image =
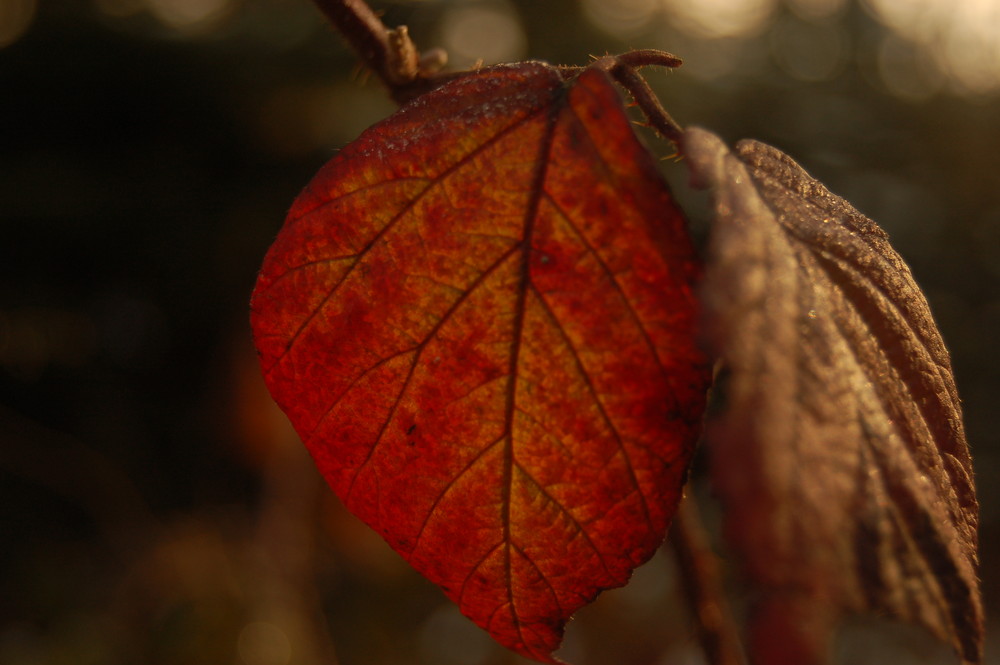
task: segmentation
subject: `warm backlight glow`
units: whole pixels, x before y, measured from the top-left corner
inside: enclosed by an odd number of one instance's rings
[[[36,0],[3,0],[0,4],[0,48],[4,48],[18,41],[27,31],[34,19],[37,7]]]
[[[671,19],[681,30],[700,37],[715,38],[736,37],[760,31],[766,24],[777,4],[776,0],[703,0],[699,2],[691,2],[687,0],[661,0]]]
[[[728,66],[713,66],[714,59],[729,42],[745,41],[766,31],[774,61],[783,71],[802,81],[825,81],[837,75],[852,57],[851,49],[858,49],[858,41],[850,37],[845,16],[848,0],[784,0],[790,13],[779,13],[779,0],[581,0],[585,15],[594,26],[623,40],[661,33],[666,26],[689,42],[685,47],[686,73],[703,78],[713,78],[738,68],[748,69],[755,65],[732,63]],[[863,59],[872,52],[875,72],[889,92],[904,99],[923,99],[942,90],[961,95],[980,96],[1000,93],[1000,0],[862,0],[862,6],[886,29],[875,49],[863,49]],[[699,43],[709,45],[711,52],[699,54]],[[678,50],[673,43],[663,47]]]
[[[866,5],[877,19],[892,31],[893,36],[887,38],[910,43],[910,48],[891,41],[883,47],[880,62],[880,75],[891,90],[911,95],[933,91],[937,76],[919,71],[924,61],[938,71],[957,92],[978,95],[1000,92],[1000,0],[964,0],[960,2],[944,0],[866,0]]]
[[[588,19],[591,23],[605,31],[623,38],[628,37],[645,29],[652,19],[656,16],[661,0],[583,0],[583,9]]]
[[[150,12],[163,23],[171,27],[184,30],[198,30],[211,27],[229,14],[233,7],[234,2],[230,0],[146,0]]]
[[[526,39],[518,17],[506,5],[461,7],[448,11],[441,25],[442,45],[448,53],[451,66],[455,68],[472,67],[478,62],[488,64],[518,60],[526,56]]]

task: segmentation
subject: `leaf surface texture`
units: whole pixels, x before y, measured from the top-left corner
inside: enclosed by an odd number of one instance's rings
[[[635,136],[608,74],[591,68],[569,82],[547,64],[524,63],[483,70],[424,95],[363,134],[325,166],[296,201],[264,264],[252,301],[252,327],[268,386],[313,454],[320,470],[345,504],[500,642],[530,658],[551,663],[568,617],[602,589],[620,585],[659,545],[677,505],[703,407],[707,366],[694,341],[696,316],[692,282],[698,269],[682,218],[651,157]]]
[[[924,626],[955,647],[965,663],[980,663],[983,617],[977,577],[977,506],[970,459],[949,357],[923,295],[880,227],[814,180],[784,153],[756,141],[742,141],[731,151],[709,131],[690,129],[685,146],[694,180],[714,190],[714,218],[703,293],[706,338],[727,367],[723,404],[707,428],[714,482],[727,510],[725,528],[759,591],[751,642],[755,663],[826,663],[830,633],[843,611],[887,613]]]

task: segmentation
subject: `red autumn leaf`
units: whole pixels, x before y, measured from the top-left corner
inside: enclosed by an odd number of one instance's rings
[[[568,617],[603,589],[620,585],[658,546],[676,508],[698,427],[708,376],[694,341],[693,254],[682,218],[651,157],[635,137],[616,90],[604,70],[590,69],[567,83],[558,70],[538,62],[485,69],[426,94],[365,133],[323,168],[297,200],[264,263],[252,302],[252,326],[268,386],[308,446],[324,476],[345,504],[500,642],[528,657],[551,663]]]
[[[983,613],[977,576],[977,506],[970,459],[949,357],[924,297],[883,231],[776,149],[754,141],[741,141],[732,152],[713,133],[693,128],[686,133],[685,148],[695,179],[714,188],[715,211],[703,292],[707,336],[729,369],[723,407],[707,428],[714,483],[726,507],[726,531],[759,592],[750,646],[754,663],[812,665],[829,662],[829,641],[838,618],[846,612],[875,611],[920,624],[954,646],[964,663],[982,662]]]

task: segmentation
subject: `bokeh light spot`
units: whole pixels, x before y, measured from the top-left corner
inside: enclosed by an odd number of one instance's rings
[[[36,0],[1,0],[0,5],[0,48],[10,46],[21,38],[27,31],[34,19],[37,8]]]
[[[701,0],[695,3],[688,0],[662,0],[664,6],[674,24],[681,30],[696,36],[711,38],[737,37],[755,34],[764,28],[776,7],[778,0]]]
[[[217,27],[232,14],[236,4],[235,0],[146,0],[148,9],[152,15],[165,25],[176,30],[187,33],[202,33],[210,31]]]
[[[604,31],[621,38],[631,37],[641,32],[657,14],[659,7],[659,0],[583,0],[584,15],[594,25]]]
[[[887,34],[882,38],[877,55],[877,66],[879,77],[888,91],[898,97],[913,101],[922,101],[933,95],[941,89],[943,82],[943,75],[924,49],[893,34]]]
[[[896,0],[863,0],[866,6],[875,18],[895,32],[913,41],[926,43],[934,40],[934,34],[938,26],[941,2],[937,0],[910,0],[903,2]],[[954,6],[956,2],[948,4]]]
[[[755,49],[749,40],[737,38],[712,39],[692,38],[681,35],[671,35],[671,40],[657,45],[660,47],[682,55],[684,62],[683,66],[679,71],[683,76],[706,81],[722,79],[738,71],[754,71],[760,69],[767,54],[761,49]]]
[[[780,67],[791,76],[802,81],[817,82],[831,79],[839,72],[845,62],[847,37],[836,23],[828,22],[816,23],[806,22],[788,17],[778,21],[770,33],[771,48],[773,56]]]
[[[865,0],[865,6],[872,15],[904,42],[911,43],[923,51],[923,57],[945,75],[952,90],[961,94],[976,96],[1000,92],[1000,0],[912,0],[906,3],[895,0]],[[906,98],[915,96],[909,90],[920,77],[911,75],[911,81],[903,80],[901,66],[906,60],[899,58],[898,42],[887,42],[881,51],[879,65],[887,86]]]
[[[292,649],[290,642],[286,634],[280,627],[268,622],[253,622],[246,625],[240,633],[237,643],[238,652],[241,662],[245,665],[287,665],[291,659]]]
[[[946,70],[960,87],[973,94],[986,94],[1000,90],[1000,2],[989,5],[981,0],[967,4],[959,15],[963,20],[945,35],[943,53]]]
[[[805,20],[819,20],[838,15],[846,8],[847,0],[785,0],[788,7],[799,17]]]
[[[94,4],[99,12],[110,18],[118,19],[132,16],[141,12],[144,8],[144,4],[143,0],[94,0]]]
[[[447,12],[442,22],[441,31],[442,35],[441,42],[448,53],[450,65],[456,69],[468,68],[480,61],[486,64],[491,64],[522,59],[526,51],[526,38],[520,21],[508,4],[487,4],[458,7]]]

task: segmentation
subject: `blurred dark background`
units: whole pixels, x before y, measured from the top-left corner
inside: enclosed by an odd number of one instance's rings
[[[232,664],[244,665],[385,664],[489,665],[520,662],[488,640],[333,498],[261,384],[249,338],[246,307],[257,267],[294,196],[334,151],[394,108],[307,0],[0,0],[0,662],[5,665]],[[1000,416],[1000,88],[1000,0],[418,0],[374,3],[390,25],[406,23],[421,47],[443,46],[457,67],[532,57],[567,65],[631,47],[658,47],[685,57],[683,69],[647,75],[680,123],[705,125],[731,141],[750,136],[776,145],[886,228],[925,289],[953,355],[982,502],[982,569],[988,606],[1000,600]],[[700,664],[687,615],[678,605],[671,559],[660,553],[625,590],[610,592],[573,624],[563,654],[574,663]],[[843,663],[954,663],[946,651],[889,629],[875,635],[863,621],[839,647]],[[684,166],[664,163],[680,188]],[[999,663],[995,638],[987,661]]]

